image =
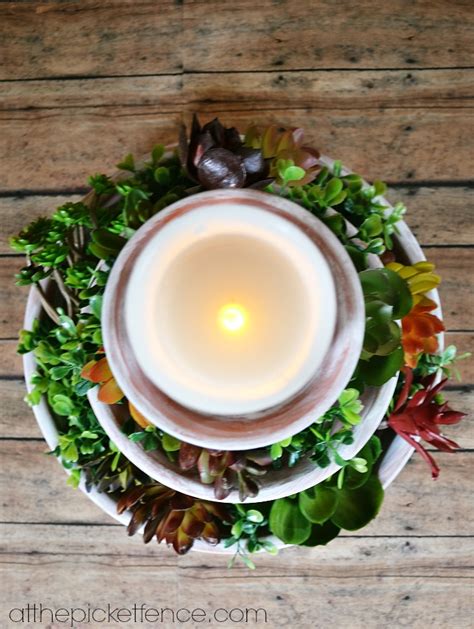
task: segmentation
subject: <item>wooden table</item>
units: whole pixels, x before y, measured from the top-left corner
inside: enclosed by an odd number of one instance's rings
[[[226,124],[246,125],[249,121],[306,127],[309,140],[370,179],[380,177],[391,183],[391,197],[409,205],[408,221],[440,273],[448,343],[455,343],[463,350],[474,350],[472,283],[474,248],[472,204],[473,138],[472,112],[474,51],[472,0],[312,1],[306,0],[160,1],[87,0],[80,2],[0,2],[0,25],[2,45],[0,141],[1,153],[0,223],[6,235],[14,233],[27,221],[83,194],[88,174],[112,168],[126,152],[145,153],[156,141],[173,141],[182,112],[198,111],[205,119],[218,114]],[[436,454],[442,469],[438,482],[433,482],[426,464],[416,455],[388,492],[381,516],[359,534],[343,535],[326,548],[287,550],[278,558],[259,556],[255,573],[240,565],[228,571],[222,557],[193,553],[179,559],[166,549],[131,538],[78,491],[68,488],[58,462],[44,454],[46,448],[31,413],[23,403],[24,388],[15,338],[22,319],[27,290],[13,286],[12,276],[21,264],[2,238],[0,246],[1,299],[0,426],[2,509],[2,606],[0,626],[41,626],[8,623],[8,610],[35,602],[54,607],[146,603],[155,607],[265,608],[269,626],[338,628],[394,627],[459,629],[470,625],[472,536],[470,488],[474,435],[468,422],[448,432],[463,445],[457,454]],[[450,385],[452,405],[466,411],[473,403],[474,367],[472,360],[460,364],[464,382]],[[207,626],[258,626],[251,622],[211,624]]]

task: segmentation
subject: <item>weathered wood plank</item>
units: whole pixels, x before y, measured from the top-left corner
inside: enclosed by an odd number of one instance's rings
[[[92,79],[63,79],[19,81],[5,82],[2,86],[2,99],[0,110],[6,111],[11,110],[71,108],[83,109],[94,108],[105,109],[117,105],[134,107],[135,106],[159,105],[166,111],[180,111],[187,106],[184,92],[185,76],[179,75],[159,75],[151,76],[98,78]],[[467,90],[464,71],[448,70],[445,79],[457,92],[466,94]]]
[[[0,133],[9,129],[8,137],[4,135],[5,160],[0,162],[4,174],[2,188],[15,191],[21,189],[62,189],[85,186],[89,175],[99,172],[113,171],[116,164],[126,153],[143,154],[158,142],[168,143],[176,140],[180,116],[176,114],[161,114],[159,108],[149,107],[107,108],[86,112],[66,109],[31,112],[9,112],[1,114]]]
[[[305,127],[308,141],[334,157],[343,158],[345,164],[370,179],[381,178],[391,182],[408,182],[418,180],[467,180],[471,177],[470,160],[472,147],[464,130],[473,124],[474,110],[454,108],[432,109],[333,110],[294,109],[293,103],[287,110],[223,112],[221,117],[225,123],[243,129],[250,123]],[[178,124],[181,117],[178,113],[163,113],[160,106],[143,106],[133,107],[108,107],[89,110],[64,109],[0,112],[0,132],[6,147],[0,166],[4,174],[2,185],[3,191],[61,189],[85,185],[88,175],[97,172],[112,171],[115,164],[127,153],[144,154],[157,142],[176,142]],[[203,121],[212,116],[204,114]]]
[[[441,468],[441,475],[438,481],[432,481],[428,465],[419,457],[414,457],[387,493],[386,501],[379,517],[364,530],[364,535],[464,535],[472,533],[468,511],[472,509],[471,494],[471,484],[472,452],[457,452],[456,454],[436,453],[436,458]],[[0,515],[1,522],[79,523],[107,522],[108,518],[80,492],[66,486],[66,477],[55,459],[44,454],[47,447],[40,441],[0,441],[0,451],[3,461],[0,473],[0,488],[4,497]],[[438,508],[439,503],[443,505],[442,513]]]
[[[144,567],[156,566],[157,558],[164,569],[174,567],[189,576],[203,568],[213,567],[214,577],[233,580],[237,577],[250,579],[254,577],[238,561],[233,572],[226,569],[225,557],[193,552],[184,557],[176,557],[162,545],[151,543],[145,546],[139,536],[128,538],[120,526],[65,526],[60,528],[45,524],[35,525],[36,536],[31,536],[27,525],[0,524],[1,537],[0,550],[3,567],[7,558],[16,564],[24,557],[35,569],[55,557],[68,561],[88,562],[91,558],[108,564],[110,568],[134,559],[140,559]],[[436,576],[445,577],[470,576],[471,568],[468,550],[474,543],[474,538],[464,537],[450,537],[439,539],[425,536],[415,540],[403,535],[390,539],[343,534],[327,548],[311,549],[294,548],[280,551],[293,576],[305,574],[309,577],[333,578],[342,575],[346,567],[359,565],[358,575],[362,578],[372,577],[377,573],[384,576],[432,576],[433,565],[437,565],[439,557],[439,544],[443,546],[447,562],[440,569]],[[275,566],[271,556],[265,553],[256,556],[260,576],[273,573]],[[314,561],[320,555],[326,555],[327,562]],[[386,549],[387,556],[381,556]]]
[[[0,14],[5,55],[5,61],[0,79],[75,76],[114,76],[206,71],[237,71],[362,68],[468,67],[473,53],[472,20],[472,4],[467,0],[455,2],[447,13],[441,4],[424,2],[409,6],[406,0],[397,0],[387,5],[377,5],[376,10],[370,0],[364,0],[351,7],[346,4],[299,0],[278,2],[265,0],[257,5],[247,0],[226,4],[217,0],[202,2],[160,2],[159,12],[153,2],[106,1],[99,4],[88,0],[81,2],[43,2],[2,3]]]
[[[474,227],[472,223],[472,189],[468,187],[447,187],[439,186],[429,187],[424,186],[390,189],[388,196],[392,202],[403,201],[408,209],[406,219],[422,245],[444,244],[455,245],[466,245],[474,244]],[[79,200],[80,195],[36,195],[24,197],[16,196],[0,198],[0,222],[6,235],[16,234],[31,221],[40,216],[48,216],[59,206],[64,203]],[[6,238],[0,242],[0,254],[11,252]],[[446,221],[446,214],[449,213],[450,220]]]
[[[3,462],[0,484],[3,501],[0,507],[0,521],[54,522],[112,523],[111,519],[78,490],[74,490],[66,485],[67,476],[59,465],[55,457],[48,455],[48,447],[44,442],[18,441],[5,441],[0,444]],[[24,511],[28,511],[30,515],[25,517]]]
[[[22,358],[16,351],[17,345],[18,343],[16,338],[0,341],[0,378],[5,377],[11,378],[17,376],[22,376],[23,371],[22,362]],[[18,323],[21,324],[20,320]]]
[[[18,600],[18,592],[28,592],[28,601],[42,602],[44,607],[103,607],[103,584],[107,583],[107,601],[113,606],[126,607],[143,602],[149,607],[179,609],[203,608],[209,616],[206,625],[213,627],[231,625],[213,622],[212,615],[217,608],[235,609],[234,618],[238,618],[238,609],[260,609],[257,623],[251,614],[249,626],[281,627],[283,623],[293,627],[378,628],[390,616],[390,627],[425,627],[427,621],[434,627],[469,627],[469,594],[472,584],[469,561],[472,540],[463,538],[441,539],[358,539],[342,537],[332,542],[330,546],[312,549],[290,549],[282,552],[279,559],[263,555],[256,557],[257,571],[252,574],[240,564],[228,571],[226,557],[192,552],[181,558],[173,556],[172,552],[152,544],[144,546],[139,539],[128,539],[120,529],[106,527],[36,526],[32,535],[27,526],[1,526],[5,544],[0,568],[5,589],[2,608],[3,615],[27,602]],[[168,627],[174,626],[169,611],[164,617]],[[360,599],[372,601],[369,609],[360,605]],[[155,595],[150,599],[149,583],[153,583]],[[260,587],[264,578],[265,588]]]
[[[41,433],[37,425],[32,412],[24,401],[25,391],[25,385],[23,380],[15,380],[0,380],[0,398],[2,402],[0,406],[0,439],[5,438],[11,439],[16,438],[41,438]],[[462,449],[474,449],[474,422],[467,419],[455,426],[445,427],[444,434],[458,441]],[[446,391],[445,395],[454,409],[467,413],[472,418],[474,414],[474,391],[463,389]]]
[[[162,0],[159,7],[152,1],[133,2],[124,0],[111,0],[98,3],[92,0],[84,0],[80,2],[28,2],[0,4],[0,29],[3,52],[3,61],[0,79],[15,79],[56,76],[80,76],[179,73],[182,69],[182,51],[179,41],[182,35],[181,6],[171,0]]]
[[[378,4],[365,0],[354,5],[334,2],[327,3],[303,0],[276,2],[265,0],[257,5],[249,0],[239,0],[230,4],[206,0],[202,2],[184,2],[184,26],[187,42],[184,52],[184,69],[193,71],[285,69],[316,68],[392,68],[466,66],[473,52],[472,35],[472,5],[466,0],[453,4],[447,13],[442,3],[425,2],[410,4],[405,0]]]
[[[393,202],[402,201],[407,207],[406,221],[415,234],[422,246],[439,244],[450,245],[467,245],[474,244],[474,207],[472,199],[473,190],[466,187],[410,187],[406,188],[389,189],[388,199]]]
[[[474,263],[474,248],[433,248],[426,251],[427,257],[436,264],[437,269],[443,280],[440,293],[443,307],[445,325],[448,330],[470,330],[473,326],[472,318],[473,306],[473,291],[474,277],[471,271]],[[27,288],[15,286],[12,279],[14,274],[22,265],[22,259],[17,257],[0,258],[0,301],[3,305],[0,317],[0,338],[14,338],[22,326],[24,308],[28,292]]]
[[[296,107],[323,110],[390,108],[417,108],[470,107],[474,93],[470,80],[471,71],[463,69],[437,70],[408,70],[370,70],[354,72],[350,70],[335,73],[313,70],[302,72],[242,72],[238,74],[239,90],[235,89],[236,74],[230,73],[200,73],[185,75],[183,79],[184,91],[189,109],[193,106],[210,111],[286,109]],[[11,89],[16,91],[16,84]]]
[[[443,311],[443,319],[447,329],[471,330],[473,326],[474,298],[474,277],[472,273],[474,266],[474,248],[461,249],[451,248],[430,248],[425,250],[426,257],[435,264],[436,268],[442,279],[440,294]],[[466,277],[462,270],[466,264]]]
[[[320,70],[280,72],[238,72],[239,90],[235,89],[234,83],[236,75],[232,72],[204,73],[158,76],[85,79],[16,81],[3,84],[1,110],[13,110],[71,108],[79,109],[153,105],[161,107],[163,111],[192,111],[196,108],[210,112],[293,108],[330,109],[416,108],[470,107],[474,96],[470,69],[417,69],[413,70],[371,70],[328,72]]]

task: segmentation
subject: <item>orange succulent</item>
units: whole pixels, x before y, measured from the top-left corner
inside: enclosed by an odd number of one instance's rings
[[[84,366],[81,372],[81,376],[85,379],[100,385],[98,399],[105,404],[115,404],[124,398],[124,394],[115,379],[105,356],[99,360],[92,360]],[[129,400],[128,402],[129,410],[132,417],[137,424],[144,429],[152,425],[138,410]]]
[[[116,381],[111,371],[106,356],[97,361],[93,359],[85,365],[81,372],[81,376],[85,379],[100,385],[98,399],[105,404],[114,404],[120,401],[125,396]]]
[[[146,419],[143,414],[139,412],[137,408],[129,401],[128,403],[131,416],[134,420],[141,428],[145,429],[149,426],[154,425]]]
[[[416,367],[419,355],[422,352],[431,354],[436,352],[438,348],[438,344],[437,335],[445,329],[443,324],[437,316],[430,313],[438,307],[435,302],[424,296],[402,320],[402,344],[405,356],[405,362],[407,366],[414,368]]]
[[[402,344],[405,356],[405,364],[412,368],[416,367],[420,353],[435,353],[438,348],[437,334],[445,330],[443,323],[437,316],[431,313],[437,308],[437,303],[425,296],[427,292],[437,287],[442,279],[434,273],[435,265],[426,261],[421,261],[412,265],[405,265],[395,262],[388,263],[387,268],[398,273],[407,283],[413,298],[413,308],[402,320]]]

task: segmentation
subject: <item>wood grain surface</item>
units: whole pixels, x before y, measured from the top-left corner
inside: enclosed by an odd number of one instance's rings
[[[52,623],[19,625],[8,621],[8,610],[34,602],[55,607],[141,604],[174,608],[265,608],[267,623],[204,623],[209,626],[315,627],[319,629],[412,628],[460,629],[472,627],[473,502],[472,491],[474,428],[468,421],[447,431],[462,447],[456,454],[435,453],[441,467],[441,477],[434,483],[424,462],[415,456],[387,493],[381,515],[361,532],[343,535],[325,548],[284,550],[279,557],[259,556],[255,573],[240,565],[228,571],[223,557],[193,552],[179,559],[166,549],[132,538],[81,493],[65,486],[65,475],[47,449],[30,410],[24,404],[21,359],[15,352],[15,338],[22,321],[27,290],[15,287],[11,278],[23,261],[8,249],[7,238],[32,219],[82,195],[91,172],[113,172],[114,164],[129,151],[142,154],[158,141],[175,141],[178,123],[196,111],[206,120],[218,114],[227,125],[262,122],[304,126],[309,141],[369,179],[383,178],[391,184],[389,199],[403,201],[408,207],[407,221],[443,277],[441,292],[448,342],[474,354],[473,295],[474,259],[473,190],[474,4],[469,0],[360,0],[356,3],[333,0],[235,0],[229,3],[216,0],[97,0],[0,2],[0,300],[0,485],[2,496],[0,512],[2,604],[0,626],[65,626]],[[463,382],[452,381],[447,396],[455,407],[471,413],[474,408],[474,361],[468,358],[459,364]],[[123,627],[157,626],[125,623],[98,626]]]

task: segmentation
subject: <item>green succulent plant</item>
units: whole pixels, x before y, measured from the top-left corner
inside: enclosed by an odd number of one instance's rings
[[[353,531],[363,527],[376,516],[382,504],[384,493],[374,467],[381,450],[379,440],[375,437],[362,449],[354,460],[355,464],[349,461],[343,470],[326,481],[317,485],[294,496],[273,501],[269,517],[269,527],[272,533],[285,543],[310,546],[325,545],[340,533],[341,529]],[[360,464],[365,460],[365,465]]]

